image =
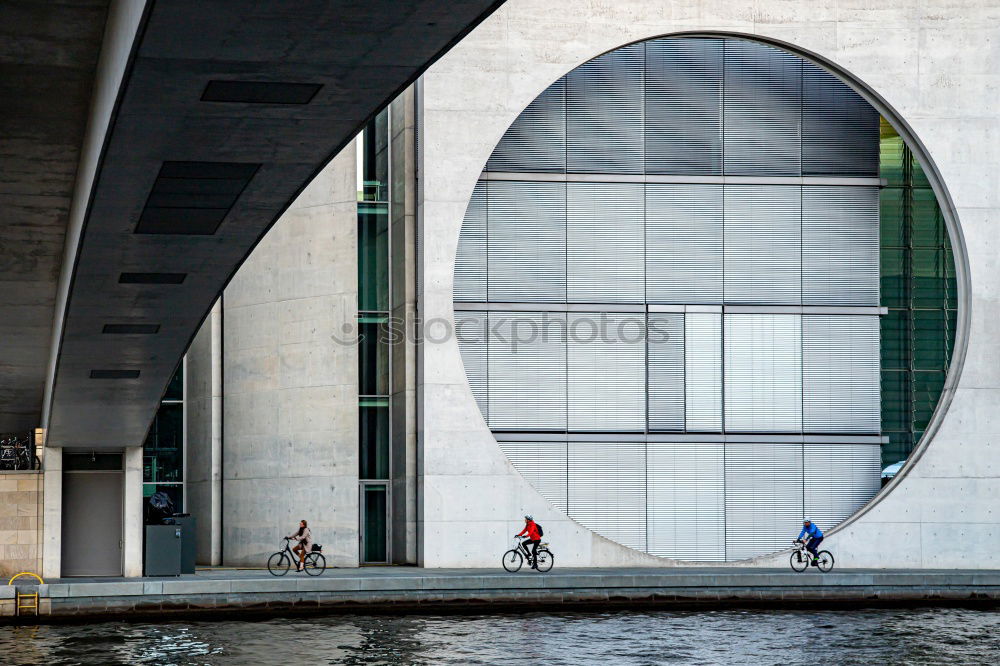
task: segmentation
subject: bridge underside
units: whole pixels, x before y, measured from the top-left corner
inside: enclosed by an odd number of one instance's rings
[[[32,213],[45,221],[52,238],[38,260],[38,285],[20,284],[3,291],[5,313],[19,305],[38,316],[23,317],[16,331],[3,330],[5,355],[24,360],[25,376],[7,373],[0,391],[1,409],[18,415],[0,422],[0,429],[38,426],[50,321],[63,317],[51,398],[48,445],[112,450],[141,443],[169,378],[214,299],[257,242],[312,177],[354,136],[366,120],[500,3],[489,0],[377,0],[332,2],[260,3],[244,0],[147,2],[104,143],[87,206],[64,310],[55,302],[57,261],[65,230],[72,173],[65,173],[51,189],[59,199]],[[0,240],[7,247],[24,229],[7,218],[0,227]],[[103,17],[104,2],[79,2],[80,7]],[[83,122],[76,116],[75,134],[63,143],[79,146]],[[67,148],[59,174],[77,165]],[[11,256],[22,256],[31,249],[17,246]],[[65,57],[74,63],[87,59],[72,53]],[[3,152],[18,152],[14,143]]]

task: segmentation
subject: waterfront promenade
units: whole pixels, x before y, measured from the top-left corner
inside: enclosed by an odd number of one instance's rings
[[[498,569],[425,569],[413,567],[369,567],[357,569],[330,569],[318,578],[295,572],[275,578],[265,570],[239,569],[202,569],[195,574],[168,578],[56,579],[38,587],[41,615],[53,620],[64,618],[137,617],[241,612],[275,614],[290,612],[428,610],[491,608],[512,609],[630,605],[652,605],[672,608],[753,605],[827,607],[900,603],[1000,603],[1000,571],[970,571],[844,570],[823,574],[818,572],[796,573],[786,569],[754,569],[730,567],[634,569],[557,569],[545,574],[528,571],[511,574]],[[0,607],[5,621],[14,615],[15,589],[0,585]]]

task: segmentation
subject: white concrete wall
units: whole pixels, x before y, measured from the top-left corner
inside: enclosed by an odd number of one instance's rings
[[[357,566],[358,558],[358,362],[356,345],[337,343],[357,315],[357,265],[355,151],[351,144],[304,191],[247,260],[223,294],[224,418],[222,511],[223,563],[263,566],[282,538],[296,528],[300,519],[308,520],[316,541],[323,544],[328,565]]]
[[[863,84],[908,124],[941,174],[964,237],[953,238],[959,263],[967,246],[970,285],[960,317],[968,317],[968,359],[961,375],[961,339],[951,385],[944,399],[955,398],[939,427],[891,489],[826,540],[843,567],[997,568],[1000,564],[1000,413],[1000,335],[995,324],[1000,315],[1000,113],[996,105],[999,89],[1000,9],[994,0],[900,0],[874,3],[857,0],[674,0],[510,0],[430,69],[422,82],[420,205],[422,280],[421,317],[452,322],[452,286],[455,251],[465,207],[487,158],[509,124],[548,85],[583,62],[627,43],[679,32],[704,31],[753,35],[779,41],[833,64]],[[531,512],[544,524],[560,565],[677,564],[625,549],[589,532],[546,503],[507,462],[483,420],[468,387],[455,339],[422,346],[420,393],[422,411],[420,460],[422,561],[426,566],[495,566],[522,513]],[[784,565],[785,555],[757,559],[749,565]]]
[[[186,475],[186,511],[196,519],[197,559],[198,564],[215,565],[221,564],[221,497],[222,431],[222,322],[221,303],[217,302],[194,339],[185,357]]]

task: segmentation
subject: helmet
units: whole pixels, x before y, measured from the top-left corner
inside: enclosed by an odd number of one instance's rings
[[[804,518],[802,522],[805,523],[810,523],[812,522],[810,518],[806,517],[807,518]]]
[[[525,520],[529,521],[533,520],[533,517],[530,515],[526,515],[524,516]]]

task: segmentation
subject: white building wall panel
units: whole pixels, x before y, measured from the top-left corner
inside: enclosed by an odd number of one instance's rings
[[[649,313],[647,341],[648,357],[648,426],[651,431],[672,431],[679,432],[685,430],[685,336],[684,315],[680,313]]]
[[[685,313],[685,409],[686,429],[690,432],[721,432],[723,413],[722,390],[723,378],[722,363],[723,355],[722,332],[722,314],[696,313]]]
[[[880,327],[878,316],[852,315],[804,315],[802,319],[803,389],[803,425],[806,433],[879,433],[881,428],[880,357]]]
[[[567,512],[567,442],[521,442],[505,441],[500,443],[500,448],[518,471],[541,495],[561,511]]]
[[[879,444],[814,444],[804,444],[804,485],[805,517],[811,518],[825,533],[856,512],[875,496],[880,489],[881,451]]]

